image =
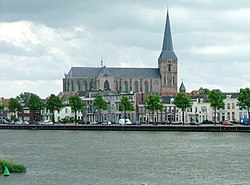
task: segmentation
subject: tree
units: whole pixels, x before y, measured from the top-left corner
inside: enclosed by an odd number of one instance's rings
[[[31,112],[35,112],[35,111],[43,109],[45,105],[44,103],[38,95],[31,93],[30,92],[29,98],[27,100],[27,105]],[[33,118],[34,120],[34,117]]]
[[[52,122],[56,121],[55,120],[54,116],[54,112],[56,109],[59,113],[60,109],[64,106],[63,105],[59,97],[54,95],[55,94],[51,94],[47,100],[46,103],[46,107],[52,114]]]
[[[74,112],[75,116],[75,123],[76,125],[77,115],[77,111],[83,111],[84,109],[84,103],[81,99],[80,96],[76,95],[73,95],[68,98],[69,102],[69,106],[70,106],[72,111]]]
[[[28,102],[28,98],[29,100],[30,96],[32,93],[28,92],[24,92],[22,93],[18,96],[16,97],[19,99],[23,100],[24,102]]]
[[[101,114],[102,110],[107,110],[108,108],[107,102],[104,100],[102,95],[100,94],[98,94],[95,99],[93,103],[93,105],[98,112],[99,114],[99,123],[101,123]]]
[[[250,88],[246,88],[244,89],[240,89],[240,91],[239,95],[237,99],[238,99],[238,105],[240,109],[246,109],[248,113],[248,117],[250,120]]]
[[[192,102],[190,96],[186,95],[188,94],[182,93],[178,93],[174,99],[173,104],[177,106],[176,107],[181,109],[182,113],[182,121],[184,124],[184,115],[185,111],[187,108],[191,108],[192,106]]]
[[[2,115],[2,119],[3,119],[3,115],[4,105],[2,104],[0,104],[0,110]]]
[[[225,97],[220,91],[216,90],[212,90],[208,95],[208,102],[209,102],[211,107],[214,109],[215,115],[215,123],[216,125],[217,117],[217,110],[222,109],[226,108],[225,107],[225,105],[224,101]]]
[[[161,96],[157,95],[149,95],[149,97],[145,99],[144,104],[145,104],[145,108],[149,110],[152,114],[152,118],[155,114],[155,112],[161,111],[163,109],[163,105],[161,100]],[[155,119],[153,119],[153,122],[155,122]]]
[[[129,100],[127,96],[122,96],[121,101],[119,105],[119,111],[123,111],[124,113],[124,117],[126,120],[127,116],[127,111],[134,111],[135,109],[133,105]]]
[[[21,104],[17,98],[10,98],[9,104],[8,107],[9,111],[14,113],[14,119],[16,119],[16,117],[17,113],[23,111],[23,108]]]

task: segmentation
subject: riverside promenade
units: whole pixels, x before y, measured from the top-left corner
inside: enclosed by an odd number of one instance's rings
[[[238,125],[229,126],[219,125],[145,125],[120,125],[116,124],[112,125],[80,125],[68,124],[40,125],[6,125],[2,124],[1,126],[0,124],[0,129],[24,130],[69,130],[90,131],[173,131],[194,132],[250,132],[250,126]]]

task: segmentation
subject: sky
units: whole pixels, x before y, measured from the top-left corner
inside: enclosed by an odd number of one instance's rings
[[[220,89],[224,92],[237,92],[241,88],[250,87],[250,0],[244,0],[231,1],[225,0],[157,0],[101,0],[97,1],[89,0],[72,0],[68,1],[56,0],[0,0],[0,97],[8,98],[15,97],[23,92],[32,92],[44,99],[51,94],[58,94],[62,89],[62,79],[65,73],[68,73],[71,67],[101,67],[101,59],[107,67],[142,67],[157,68],[159,55],[161,51],[166,17],[167,7],[169,11],[174,51],[178,58],[178,82],[180,87],[182,79],[188,92],[201,88]]]

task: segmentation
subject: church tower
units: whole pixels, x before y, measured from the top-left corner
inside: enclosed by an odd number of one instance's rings
[[[160,55],[158,59],[158,67],[160,71],[161,79],[161,94],[164,95],[173,95],[177,93],[178,75],[178,62],[177,64],[178,59],[173,50],[173,46],[172,39],[168,10],[167,12],[166,21],[163,42],[162,50]]]

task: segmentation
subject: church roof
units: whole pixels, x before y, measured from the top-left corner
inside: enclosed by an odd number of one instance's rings
[[[99,77],[105,74],[105,70],[107,72],[108,70],[108,75],[112,75],[118,78],[159,78],[160,76],[160,72],[158,68],[106,68],[104,71],[103,68],[93,67],[72,67],[69,72],[69,73],[65,75],[65,78],[83,78],[81,77],[88,78]],[[103,73],[102,71],[103,69]]]
[[[180,88],[179,87],[179,92],[186,92],[186,89],[184,83],[182,81]]]
[[[171,29],[170,25],[169,14],[167,10],[167,15],[166,20],[164,36],[163,41],[162,51],[159,57],[159,59],[177,59],[177,57],[174,52],[173,49],[172,37],[171,33]]]
[[[100,72],[98,76],[99,77],[110,77],[114,76],[114,75],[110,73],[110,72],[106,67],[105,65],[104,67],[102,67]]]

